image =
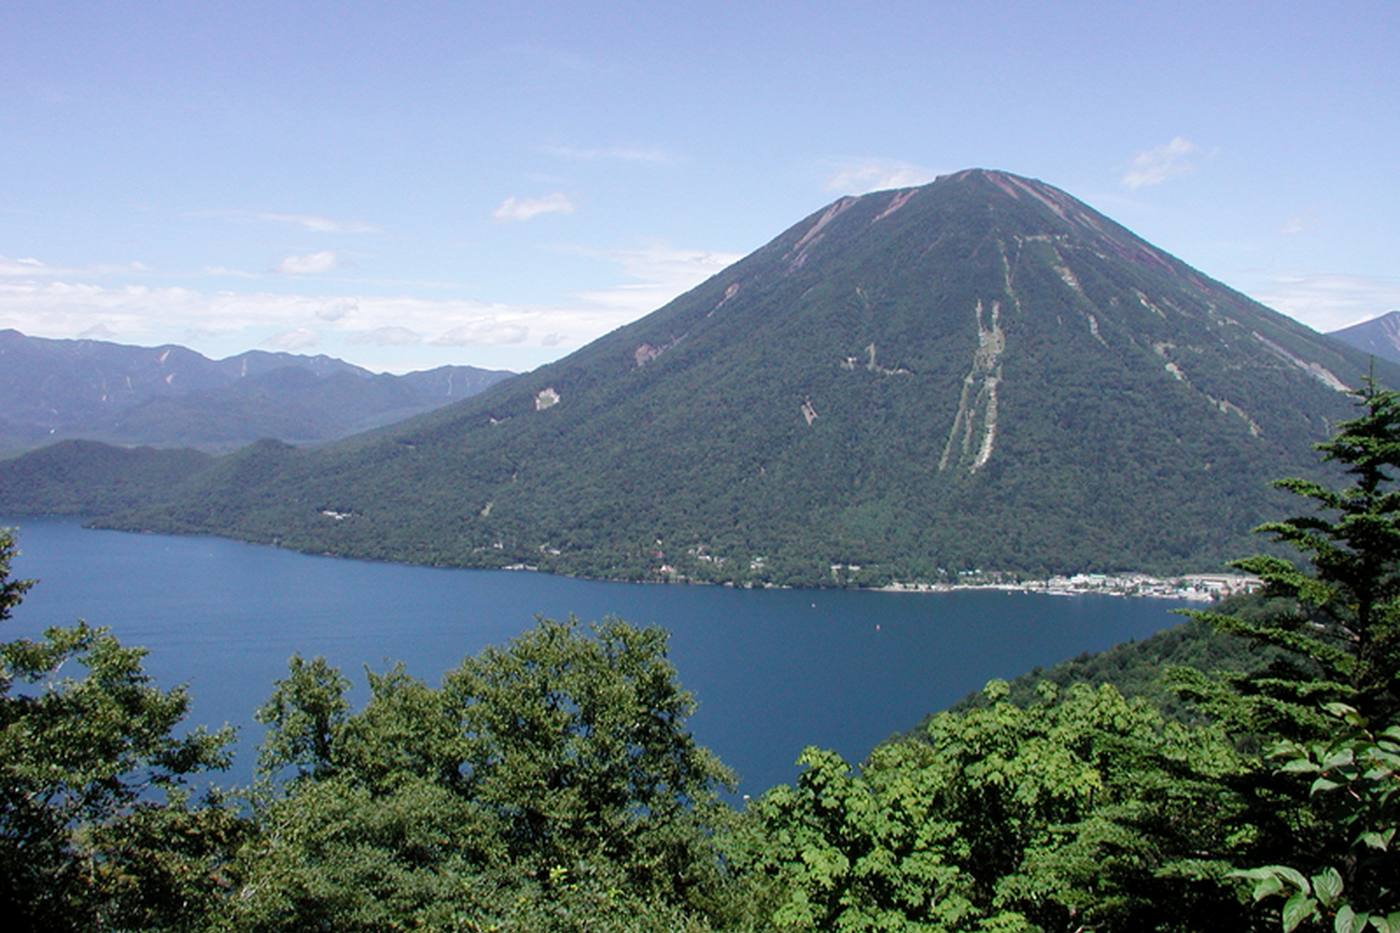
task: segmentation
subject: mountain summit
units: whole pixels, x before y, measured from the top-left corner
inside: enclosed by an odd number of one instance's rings
[[[1312,444],[1352,410],[1345,390],[1365,373],[1368,360],[1199,273],[1056,187],[1004,172],[970,169],[919,187],[841,198],[660,310],[558,361],[455,405],[384,431],[314,451],[266,448],[229,457],[182,498],[119,519],[125,526],[219,533],[345,555],[471,566],[525,566],[591,576],[820,584],[940,578],[971,570],[1207,569],[1251,547],[1247,530],[1278,509],[1266,481],[1312,470]]]
[[[1393,310],[1385,314],[1327,334],[1362,351],[1392,362],[1400,363],[1400,310]]]

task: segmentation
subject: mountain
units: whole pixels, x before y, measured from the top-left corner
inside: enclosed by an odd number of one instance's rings
[[[315,442],[348,435],[405,418],[475,393],[512,374],[457,365],[403,376],[379,375],[330,357],[254,351],[215,361],[178,345],[144,348],[92,340],[48,340],[0,330],[0,394],[7,402],[0,420],[0,451],[17,451],[66,438],[87,438],[122,444],[182,445],[228,450],[266,436],[294,442]]]
[[[1318,470],[1312,446],[1353,410],[1345,389],[1362,379],[1370,360],[1217,283],[1049,184],[1001,172],[970,169],[919,187],[838,199],[672,303],[550,365],[408,422],[314,450],[287,448],[237,454],[202,472],[198,483],[139,509],[111,510],[103,522],[119,527],[218,534],[349,556],[480,567],[530,566],[554,572],[629,579],[691,579],[753,584],[859,584],[942,579],[978,571],[1205,570],[1258,547],[1248,529],[1293,506],[1268,480]],[[1377,366],[1381,381],[1400,385],[1400,368]]]
[[[85,440],[63,440],[9,461],[0,463],[0,511],[30,514],[88,515],[121,509],[141,507],[182,487],[195,488],[202,474],[220,461],[213,455],[188,448],[164,449],[149,447],[129,448]]]
[[[1332,337],[1369,354],[1391,362],[1400,363],[1400,310],[1393,310],[1383,315],[1336,331],[1329,332],[1328,336]]]

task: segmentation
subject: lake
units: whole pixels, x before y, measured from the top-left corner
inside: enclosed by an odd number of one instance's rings
[[[1178,624],[1177,601],[981,592],[902,594],[833,590],[746,590],[717,587],[604,583],[521,572],[450,570],[319,557],[215,538],[139,535],[80,528],[76,521],[0,518],[0,526],[20,527],[15,576],[40,579],[0,638],[26,637],[80,618],[112,629],[124,644],[149,647],[147,668],[162,685],[188,683],[192,695],[191,722],[215,726],[229,721],[240,730],[238,762],[227,780],[247,781],[261,728],[251,718],[294,652],[325,656],[355,681],[357,701],[367,696],[362,671],[402,660],[411,674],[436,685],[441,674],[488,644],[503,644],[531,625],[536,615],[594,620],[609,615],[670,630],[671,657],[683,684],[700,702],[690,725],[698,738],[741,775],[741,792],[754,794],[797,775],[794,760],[806,744],[822,745],[858,762],[877,743],[995,678],[1005,678]]]

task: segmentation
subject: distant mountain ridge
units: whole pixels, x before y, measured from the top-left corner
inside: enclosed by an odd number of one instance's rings
[[[670,304],[558,361],[461,402],[380,431],[311,450],[265,445],[220,459],[187,484],[140,506],[112,507],[103,522],[117,527],[222,534],[318,552],[446,565],[534,568],[597,577],[752,584],[857,585],[953,578],[980,570],[1032,574],[1089,570],[1207,571],[1258,546],[1249,529],[1290,505],[1268,482],[1285,475],[1317,475],[1313,445],[1354,410],[1346,390],[1368,372],[1369,359],[1207,277],[1050,184],[1002,172],[969,169],[919,187],[838,199]],[[1375,370],[1383,383],[1400,385],[1400,368],[1384,363]],[[7,472],[0,468],[0,509],[23,507],[5,496]]]
[[[1394,310],[1374,318],[1327,334],[1362,351],[1392,362],[1400,363],[1400,310]]]
[[[61,439],[80,438],[116,443],[230,449],[267,436],[290,442],[317,442],[344,436],[408,417],[475,393],[512,374],[466,366],[448,366],[403,376],[379,375],[332,357],[251,351],[217,361],[181,346],[139,347],[94,340],[58,340],[30,337],[12,329],[0,332],[0,397],[6,400],[0,415],[0,452],[22,450]]]

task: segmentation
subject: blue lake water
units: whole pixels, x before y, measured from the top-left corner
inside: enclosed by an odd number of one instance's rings
[[[742,793],[754,793],[797,776],[794,760],[806,744],[821,744],[857,762],[877,743],[995,678],[1004,678],[1178,624],[1171,601],[972,592],[915,595],[831,590],[738,590],[730,588],[603,583],[528,573],[437,569],[316,557],[220,539],[129,534],[83,529],[75,522],[0,517],[0,526],[20,527],[15,575],[40,579],[0,636],[27,636],[79,618],[111,628],[125,644],[149,647],[147,669],[164,685],[188,683],[192,696],[191,722],[212,725],[229,722],[240,727],[239,759],[227,781],[247,781],[260,729],[251,718],[294,652],[327,657],[356,682],[356,699],[365,698],[363,666],[379,670],[400,659],[412,674],[436,685],[441,674],[488,644],[503,644],[531,625],[536,614],[592,620],[613,614],[635,624],[661,625],[671,632],[671,656],[683,684],[700,702],[691,724],[694,734],[740,774]]]

